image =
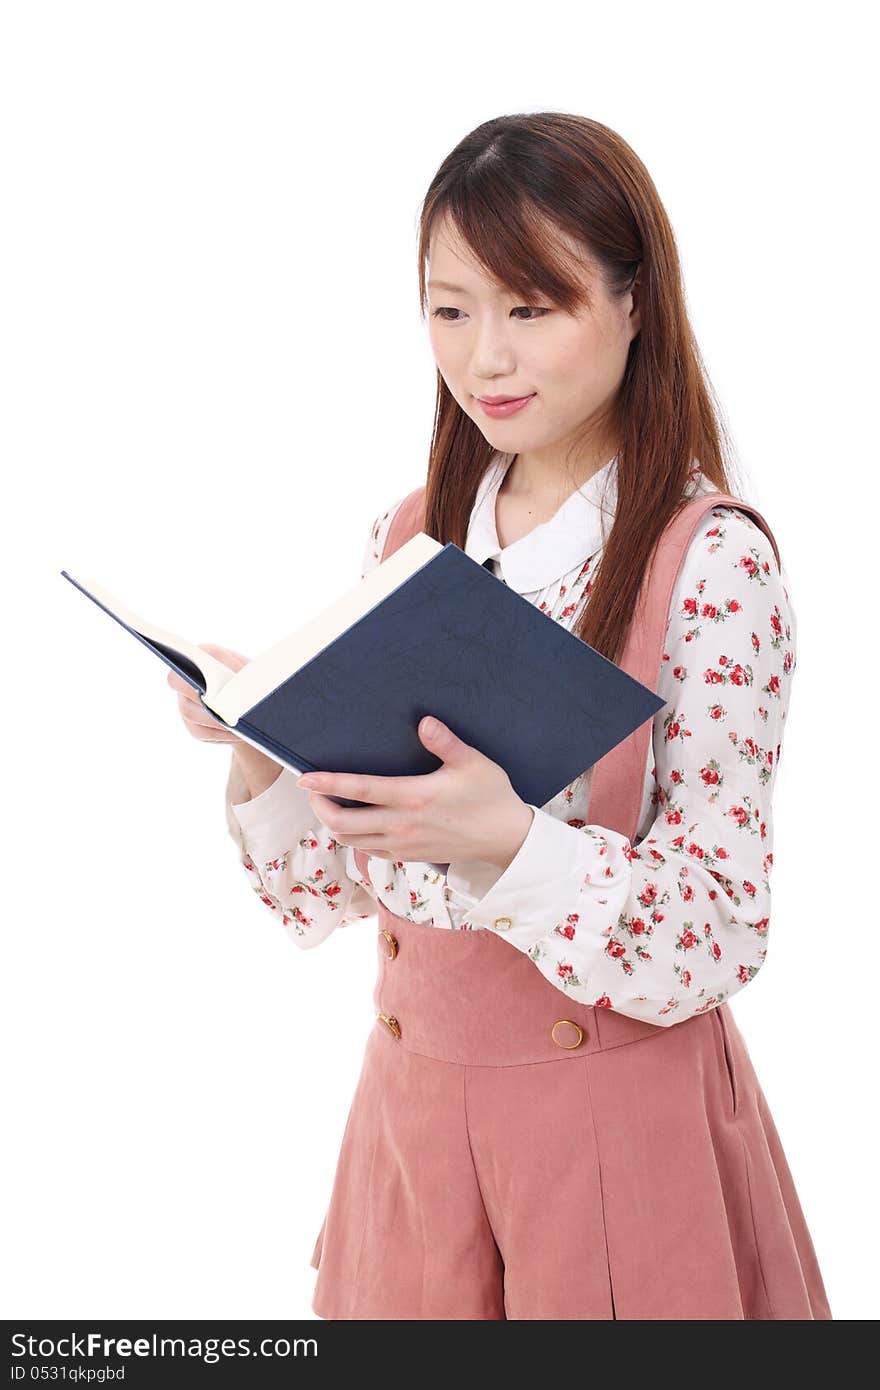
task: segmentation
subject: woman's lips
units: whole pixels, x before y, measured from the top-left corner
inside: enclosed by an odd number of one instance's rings
[[[530,395],[495,404],[477,398],[480,405],[484,412],[495,418],[502,418],[513,414],[524,408],[533,397],[535,393],[531,393]]]

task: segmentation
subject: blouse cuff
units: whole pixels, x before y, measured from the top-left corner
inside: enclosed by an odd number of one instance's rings
[[[580,894],[592,878],[603,898],[620,885],[614,882],[625,869],[628,885],[629,859],[614,852],[629,849],[628,837],[602,827],[573,827],[535,806],[532,824],[517,854],[503,872],[477,862],[449,868],[446,879],[450,890],[467,910],[467,920],[473,927],[493,929],[524,952],[558,925],[574,905],[587,906]],[[617,867],[610,877],[605,872],[612,864]]]
[[[290,850],[306,835],[314,832],[316,818],[308,789],[300,788],[298,775],[283,767],[280,774],[272,784],[256,797],[239,803],[230,802],[230,808],[243,834],[244,844],[255,863],[266,863],[274,860]]]

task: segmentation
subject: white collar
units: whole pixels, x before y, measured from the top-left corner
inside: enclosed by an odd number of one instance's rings
[[[573,492],[549,520],[538,525],[507,547],[501,547],[495,526],[495,502],[502,480],[516,455],[495,451],[479,485],[470,519],[465,553],[482,565],[490,557],[497,561],[501,576],[508,585],[521,594],[539,591],[560,579],[602,549],[610,532],[616,508],[616,454],[577,490]],[[685,495],[689,497],[718,491],[696,464],[691,470]]]
[[[471,515],[465,553],[482,565],[488,557],[497,558],[503,580],[517,592],[523,594],[541,590],[584,562],[602,547],[610,530],[616,503],[615,455],[578,489],[573,492],[549,520],[538,525],[510,545],[502,548],[497,535],[495,520],[495,500],[502,481],[515,455],[495,451],[481,481]],[[607,520],[605,533],[602,528],[603,515]]]

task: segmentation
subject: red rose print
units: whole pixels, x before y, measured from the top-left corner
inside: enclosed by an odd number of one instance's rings
[[[683,567],[661,646],[658,691],[669,701],[651,728],[637,825],[652,827],[644,838],[602,835],[580,777],[554,798],[555,817],[581,835],[582,866],[563,909],[549,920],[553,981],[567,992],[588,978],[597,1007],[627,1009],[639,1000],[641,1016],[659,1023],[707,1012],[750,982],[767,952],[770,879],[770,799],[796,657],[787,596],[764,580],[774,567],[731,536],[730,513],[719,508]],[[288,851],[269,861],[244,861],[256,893],[307,946],[343,919],[344,846],[313,820]],[[397,860],[379,890],[389,909],[431,926],[460,924],[462,930],[477,930],[454,909],[455,894],[449,894],[449,919],[434,919],[422,865]],[[591,588],[592,556],[545,590],[541,611],[570,626]],[[391,511],[373,529],[371,565],[379,563]],[[732,820],[729,848],[717,844],[721,815]],[[673,943],[674,953],[651,954],[653,941]],[[555,863],[546,863],[547,881],[555,883]],[[629,899],[622,912],[616,885]],[[719,624],[726,624],[723,639],[714,642]],[[315,907],[301,910],[308,893]],[[595,961],[595,941],[605,948]]]

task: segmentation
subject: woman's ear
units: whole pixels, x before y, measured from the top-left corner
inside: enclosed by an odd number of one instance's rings
[[[640,266],[630,287],[631,308],[629,314],[630,335],[633,340],[638,334],[641,328],[640,306],[641,302],[641,268]]]

